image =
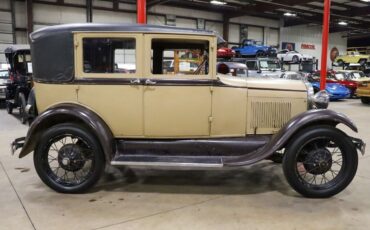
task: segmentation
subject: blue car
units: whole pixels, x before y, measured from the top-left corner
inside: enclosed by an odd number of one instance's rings
[[[330,100],[338,100],[348,98],[350,97],[350,90],[346,87],[338,83],[326,83],[326,90],[330,97]],[[321,91],[320,90],[320,82],[311,82],[315,92]]]
[[[243,41],[239,47],[235,47],[231,48],[235,51],[235,55],[238,57],[249,56],[263,57],[268,56],[276,56],[277,52],[278,51],[274,48],[270,46],[266,46],[261,44],[257,44],[260,43],[254,40],[246,39],[247,40],[243,40]]]

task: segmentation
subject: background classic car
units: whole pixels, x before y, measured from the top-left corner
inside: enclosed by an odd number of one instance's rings
[[[243,40],[239,47],[235,47],[231,48],[235,51],[236,58],[237,57],[254,56],[257,57],[272,56],[276,56],[276,52],[277,52],[276,48],[274,48],[270,46],[262,45],[261,42],[249,39],[244,39],[246,40]]]
[[[285,49],[286,50],[282,50],[277,53],[277,57],[278,59],[283,61],[284,62],[298,63],[302,61],[311,61],[313,60],[313,56],[304,54],[302,54],[296,51],[292,51]]]
[[[129,25],[73,24],[44,28],[31,34],[34,71],[36,106],[40,113],[31,125],[26,137],[17,139],[12,143],[13,149],[22,148],[19,156],[24,157],[34,150],[34,162],[37,173],[44,183],[58,192],[71,193],[83,192],[97,182],[103,171],[106,163],[116,166],[128,165],[205,168],[214,167],[233,167],[253,164],[270,157],[278,151],[284,150],[283,169],[288,182],[295,190],[308,197],[329,197],[343,190],[352,180],[356,172],[358,161],[356,148],[364,152],[364,145],[362,140],[351,138],[334,127],[341,122],[356,132],[356,126],[345,116],[330,110],[315,110],[314,107],[327,108],[328,96],[324,90],[315,95],[304,82],[278,79],[261,79],[236,77],[216,74],[216,62],[217,42],[223,40],[212,32],[157,26]],[[201,63],[197,70],[189,73],[167,74],[163,68],[164,52],[186,49],[191,53],[198,53]],[[136,69],[127,73],[115,73],[115,62],[123,52],[128,57],[120,59],[122,64],[135,64]],[[343,166],[333,164],[339,160],[344,161]],[[312,184],[317,179],[323,182]]]
[[[363,55],[358,52],[354,51],[350,51],[346,54],[348,55],[341,55],[336,58],[334,62],[338,64],[336,65],[343,66],[344,64],[355,63],[359,63],[362,65],[369,61],[369,55]]]

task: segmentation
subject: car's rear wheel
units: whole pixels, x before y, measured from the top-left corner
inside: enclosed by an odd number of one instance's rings
[[[340,192],[347,187],[355,175],[357,170],[358,160],[357,151],[350,138],[345,134],[336,128],[329,126],[318,126],[306,129],[299,133],[296,138],[290,143],[283,160],[283,169],[287,180],[292,187],[298,192],[304,196],[314,198],[324,198],[332,196]]]
[[[360,66],[361,65],[365,65],[367,61],[367,59],[362,59],[360,60],[359,61]]]
[[[64,123],[52,127],[42,134],[34,152],[34,164],[37,172],[42,181],[51,188],[58,192],[65,193],[80,193],[85,191],[91,187],[97,182],[104,171],[105,163],[105,159],[98,140],[87,130],[82,126],[70,123]]]
[[[299,57],[296,55],[295,54],[292,58],[292,62],[295,63],[299,63]]]
[[[368,97],[361,97],[361,102],[364,104],[369,104],[370,102],[370,98]]]

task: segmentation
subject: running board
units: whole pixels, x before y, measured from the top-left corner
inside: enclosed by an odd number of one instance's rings
[[[222,158],[220,157],[208,157],[210,156],[202,157],[176,156],[159,156],[137,155],[118,155],[111,161],[111,165],[116,166],[144,166],[167,167],[178,167],[201,168],[218,168],[223,167]]]

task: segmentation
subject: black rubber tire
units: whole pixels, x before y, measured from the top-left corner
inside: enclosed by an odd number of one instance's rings
[[[40,138],[40,140],[36,147],[34,151],[34,164],[36,171],[43,182],[51,188],[56,191],[62,193],[83,193],[97,183],[104,171],[105,165],[105,158],[102,150],[98,140],[87,130],[82,126],[77,124],[71,123],[63,123],[51,127],[44,132]],[[52,178],[48,175],[47,168],[43,162],[43,157],[47,157],[48,151],[49,142],[52,138],[64,134],[72,134],[76,136],[82,137],[92,148],[94,152],[92,171],[89,177],[83,182],[77,185],[73,186],[66,186],[59,183]]]
[[[235,54],[235,57],[240,58],[243,56],[241,54],[238,50]]]
[[[292,63],[294,63],[295,64],[300,62],[299,57],[296,55],[295,54],[292,58]]]
[[[370,102],[370,98],[368,97],[361,97],[361,102],[364,104],[369,104]]]
[[[266,55],[264,51],[257,51],[256,53],[256,57],[266,57]]]
[[[344,66],[344,61],[341,59],[340,58],[337,62],[338,66]]]
[[[19,104],[19,110],[21,121],[22,124],[26,124],[27,120],[28,120],[28,116],[25,110],[26,106],[26,99],[24,94],[20,92],[18,100]]]
[[[298,133],[295,139],[290,142],[283,159],[283,171],[288,182],[294,190],[306,197],[313,198],[325,198],[333,196],[345,189],[350,184],[356,173],[358,165],[358,157],[356,149],[351,140],[345,133],[331,126],[317,126],[305,129]],[[335,179],[335,183],[321,187],[319,186],[310,186],[302,182],[296,172],[296,163],[297,165],[296,157],[298,156],[299,152],[310,139],[320,137],[324,137],[326,136],[332,138],[340,148],[342,152],[343,161],[342,166],[343,167]]]
[[[7,102],[6,103],[6,109],[8,114],[12,114],[13,112],[13,107],[11,103]]]
[[[361,59],[360,61],[359,59],[359,64],[362,66],[366,64],[367,60],[368,59]]]

